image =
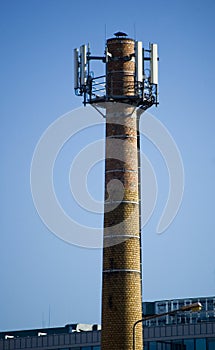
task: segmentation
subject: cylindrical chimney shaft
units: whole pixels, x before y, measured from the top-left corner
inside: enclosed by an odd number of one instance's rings
[[[110,58],[107,63],[107,67],[106,86],[107,96],[111,97],[134,96],[135,94],[135,65],[134,50],[135,44],[134,40],[122,37],[123,38],[112,38],[107,40],[107,48]]]
[[[125,103],[109,102],[106,105],[106,145],[105,180],[104,233],[103,265],[102,306],[102,329],[101,350],[132,350],[133,344],[133,324],[142,317],[141,273],[140,254],[139,202],[138,183],[138,140],[136,108]],[[134,49],[134,40],[125,38],[114,38],[107,41],[108,52],[112,55],[111,59],[107,64],[107,94],[113,96],[127,96],[134,95],[135,87],[135,63],[133,59]],[[136,327],[135,336],[135,350],[143,350],[142,325],[140,324]]]

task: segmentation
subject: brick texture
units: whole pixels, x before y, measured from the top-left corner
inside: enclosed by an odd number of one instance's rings
[[[130,96],[134,95],[135,77],[134,72],[135,74],[135,64],[134,59],[130,60],[130,55],[134,54],[134,40],[130,39],[123,38],[119,39],[115,38],[107,41],[108,52],[112,55],[112,59],[109,60],[107,66],[107,92],[108,96]]]
[[[101,350],[133,350],[133,326],[136,321],[142,318],[142,307],[140,261],[140,239],[139,216],[138,175],[137,132],[137,121],[134,107],[119,103],[107,103],[106,114],[106,148],[104,226],[103,271],[102,300],[102,327]],[[109,95],[125,95],[134,94],[134,79],[135,67],[133,61],[120,60],[115,59],[108,63],[107,78],[107,90]],[[130,39],[116,39],[108,39],[108,51],[116,58],[122,58],[134,53],[134,41]],[[135,350],[143,350],[142,325],[136,327]]]

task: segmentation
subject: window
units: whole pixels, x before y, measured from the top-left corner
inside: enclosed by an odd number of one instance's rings
[[[214,350],[215,348],[215,338],[212,338],[208,339],[208,350]]]
[[[144,342],[144,350],[148,350],[149,349],[148,345],[149,347],[148,343],[149,344],[148,342]]]
[[[149,342],[149,350],[156,350],[156,342]]]
[[[184,340],[184,345],[186,346],[186,350],[194,350],[194,339],[186,339],[188,340]]]
[[[177,340],[173,340],[171,346],[171,350],[184,350],[185,348],[183,344],[183,340],[179,340],[181,339]]]
[[[20,349],[20,339],[15,339],[15,347],[16,349]]]
[[[206,350],[206,339],[205,339],[199,338],[201,339],[196,339],[196,350]]]
[[[213,299],[208,299],[207,304],[208,307],[206,308],[209,310],[213,310],[214,309],[213,304]]]
[[[157,344],[157,350],[170,350],[172,349],[171,344],[170,342],[160,341],[158,341]]]

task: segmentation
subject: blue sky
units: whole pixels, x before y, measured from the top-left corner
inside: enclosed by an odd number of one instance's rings
[[[73,48],[89,42],[93,53],[97,55],[104,55],[105,39],[112,36],[115,31],[122,30],[142,41],[147,47],[149,42],[157,42],[159,46],[160,105],[157,109],[153,108],[149,111],[166,126],[177,144],[182,156],[185,172],[185,189],[182,205],[174,221],[164,234],[156,235],[156,227],[168,195],[168,174],[160,154],[148,140],[142,140],[142,147],[153,165],[158,181],[158,201],[152,217],[144,229],[143,239],[144,265],[143,275],[145,300],[215,295],[214,225],[215,171],[214,105],[215,55],[214,38],[215,34],[214,19],[215,5],[213,0],[197,1],[155,1],[151,3],[144,1],[119,1],[99,2],[94,0],[78,2],[66,0],[6,0],[0,2],[1,88],[1,140],[1,204],[0,265],[1,269],[0,330],[18,329],[48,326],[62,326],[70,322],[100,323],[101,303],[101,250],[85,249],[68,244],[58,238],[48,230],[41,220],[33,204],[30,185],[30,166],[34,150],[39,139],[48,126],[63,114],[81,106],[82,100],[73,94]],[[68,179],[67,173],[72,145],[67,144],[59,158],[56,176],[56,189],[62,205],[69,208],[70,201],[67,183]],[[103,168],[98,166],[91,174],[89,181],[91,194],[101,199],[103,191]],[[96,139],[103,132],[94,130],[89,137]],[[101,216],[94,219],[98,226],[101,222]],[[80,213],[79,220],[86,220]]]

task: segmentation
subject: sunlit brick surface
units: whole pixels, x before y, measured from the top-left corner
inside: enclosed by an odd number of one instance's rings
[[[135,77],[134,75],[135,71],[135,64],[134,59],[129,60],[130,55],[134,54],[134,40],[130,39],[122,38],[119,39],[115,38],[107,40],[107,45],[108,51],[112,56],[112,60],[109,60],[107,66],[107,92],[108,96],[130,96],[134,95]]]
[[[139,218],[138,173],[137,138],[137,122],[135,109],[124,104],[114,103],[107,106],[106,113],[106,155],[105,178],[105,196],[104,233],[103,266],[102,309],[102,331],[101,344],[102,350],[132,350],[133,342],[133,326],[136,321],[142,318],[140,259],[140,241]],[[142,335],[142,325],[136,327],[136,343],[135,350],[143,350]],[[110,183],[115,180],[120,181],[123,186],[115,187],[115,183]],[[114,204],[118,203],[116,207],[112,211],[111,209]]]

